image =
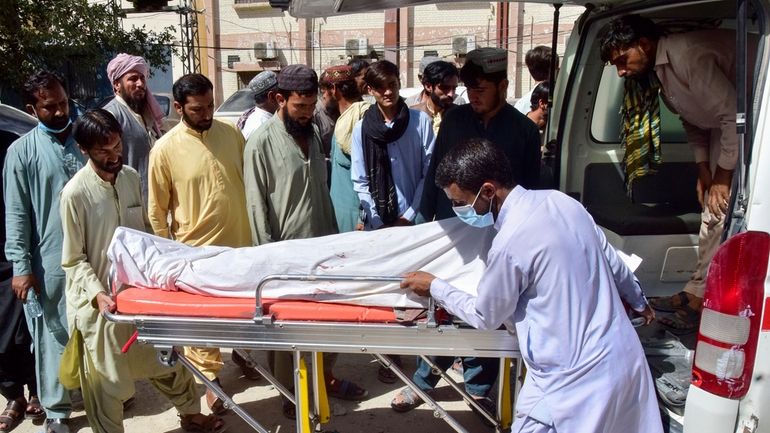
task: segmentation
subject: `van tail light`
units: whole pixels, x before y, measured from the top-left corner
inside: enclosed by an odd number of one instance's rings
[[[692,384],[715,395],[732,399],[740,399],[747,394],[751,380],[760,329],[764,292],[770,249],[770,234],[750,231],[735,235],[722,244],[714,256],[709,268],[700,327],[696,346]]]

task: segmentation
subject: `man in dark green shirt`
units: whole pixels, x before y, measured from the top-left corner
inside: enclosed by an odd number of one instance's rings
[[[436,168],[444,156],[453,146],[473,138],[485,138],[501,148],[509,159],[515,182],[528,189],[535,188],[539,183],[540,160],[540,137],[536,126],[528,118],[506,102],[507,76],[507,51],[495,48],[481,48],[468,53],[465,64],[460,72],[460,77],[468,90],[469,104],[461,105],[451,109],[445,114],[435,144],[431,162],[425,181],[421,203],[420,216],[426,221],[437,220],[454,217],[450,202],[445,195],[434,183]]]

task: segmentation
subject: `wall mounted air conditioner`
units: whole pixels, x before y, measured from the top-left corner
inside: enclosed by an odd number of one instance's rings
[[[460,36],[453,37],[452,42],[452,50],[453,54],[458,55],[464,55],[476,48],[475,35],[466,35]]]
[[[258,42],[254,43],[254,54],[255,58],[263,60],[268,59],[275,59],[277,56],[274,42],[270,41],[266,42]]]
[[[346,39],[345,44],[346,54],[352,56],[364,56],[369,53],[368,46],[368,38],[356,38],[354,39]]]

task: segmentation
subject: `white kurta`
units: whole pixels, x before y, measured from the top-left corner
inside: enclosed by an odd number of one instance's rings
[[[621,297],[637,311],[644,309],[646,300],[635,278],[580,203],[557,191],[530,191],[517,186],[506,199],[495,226],[498,231],[488,255],[488,265],[475,296],[460,290],[440,279],[433,280],[431,295],[449,311],[478,329],[494,329],[504,324],[510,329],[515,329],[523,357],[530,370],[518,400],[514,433],[538,420],[563,433],[597,433],[614,432],[659,433],[662,428],[652,380],[640,342],[624,310]]]

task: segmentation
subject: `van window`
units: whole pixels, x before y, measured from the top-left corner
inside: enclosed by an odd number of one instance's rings
[[[621,127],[620,109],[623,97],[623,81],[617,74],[615,66],[607,65],[603,71],[597,94],[596,101],[591,122],[591,135],[596,142],[616,145],[620,143]],[[679,116],[671,112],[661,99],[660,103],[661,119],[661,142],[666,143],[686,143],[686,137]]]

